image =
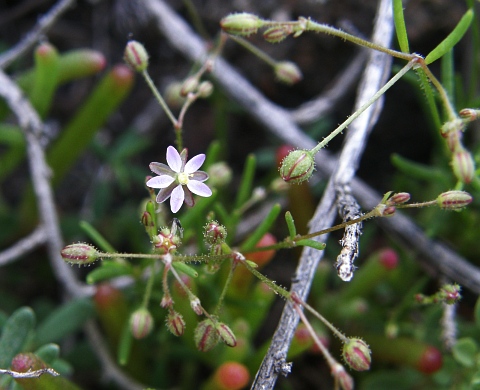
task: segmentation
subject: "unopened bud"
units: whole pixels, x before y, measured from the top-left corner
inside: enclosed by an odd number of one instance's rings
[[[447,284],[442,287],[440,291],[441,297],[444,302],[450,305],[451,305],[457,302],[461,299],[461,295],[460,292],[461,288],[459,285],[455,284]]]
[[[202,352],[206,352],[212,349],[218,344],[219,340],[219,335],[216,329],[215,330],[215,325],[211,319],[207,319],[198,323],[198,324],[194,332],[194,338],[197,349]]]
[[[470,194],[464,191],[448,191],[441,194],[437,197],[437,203],[440,208],[445,209],[453,210],[457,209],[461,209],[465,207],[472,202],[473,198]]]
[[[191,307],[194,312],[198,315],[202,315],[203,313],[203,309],[201,305],[201,303],[198,297],[196,297],[192,299],[191,298],[190,303]]]
[[[297,65],[291,62],[285,61],[287,62],[280,62],[275,65],[274,69],[275,75],[279,81],[283,83],[288,85],[292,85],[297,83],[302,80],[303,76],[300,70]]]
[[[204,238],[207,244],[212,245],[216,245],[225,242],[227,236],[227,232],[225,227],[216,221],[210,221],[204,228]]]
[[[452,164],[453,171],[458,180],[464,183],[469,184],[473,180],[475,173],[475,164],[473,159],[470,153],[466,149],[460,148],[453,153]]]
[[[270,43],[278,43],[282,41],[291,34],[293,30],[291,26],[287,25],[286,26],[278,25],[280,26],[275,26],[268,29],[264,31],[263,36],[266,41]]]
[[[184,81],[180,90],[180,94],[182,97],[186,97],[189,93],[194,92],[197,90],[199,82],[198,81],[198,77],[196,76],[190,76]]]
[[[220,322],[216,323],[216,329],[218,333],[220,338],[226,345],[230,347],[234,347],[237,345],[237,341],[235,336],[231,329],[225,324]]]
[[[130,318],[130,330],[134,338],[139,339],[145,338],[150,334],[153,329],[153,318],[149,311],[145,308],[141,308],[133,312]]]
[[[63,260],[69,263],[74,264],[82,265],[89,264],[95,262],[99,258],[99,254],[96,249],[92,246],[84,243],[75,243],[67,246],[63,248],[61,252],[61,256]]]
[[[198,96],[201,98],[206,98],[210,97],[213,91],[213,84],[209,81],[202,81],[198,87]]]
[[[480,110],[476,109],[466,108],[467,109],[462,109],[459,113],[462,118],[471,121],[477,120],[479,118],[480,114]]]
[[[461,147],[461,143],[463,135],[463,131],[453,131],[446,134],[445,137],[447,145],[450,151],[453,152],[457,150],[457,149]]]
[[[332,374],[336,380],[339,384],[342,390],[352,390],[354,389],[354,385],[353,378],[347,373],[345,369],[341,364],[337,363],[335,363],[332,367]]]
[[[232,176],[232,169],[225,162],[221,161],[213,164],[206,170],[209,176],[209,187],[222,187],[227,185],[231,182]]]
[[[174,310],[170,310],[166,320],[167,327],[172,334],[179,337],[183,335],[185,328],[185,322],[182,315]]]
[[[149,57],[147,52],[144,46],[140,43],[136,41],[132,40],[127,43],[124,53],[124,60],[134,71],[141,72],[145,70],[148,66],[148,61]]]
[[[284,181],[294,184],[298,184],[309,179],[313,172],[315,163],[313,155],[310,151],[306,150],[294,150],[287,155],[283,160],[280,169],[280,174]]]
[[[231,14],[221,20],[220,24],[223,31],[229,34],[243,36],[249,36],[256,33],[259,28],[263,26],[263,21],[255,15],[247,13],[238,13],[234,14]]]
[[[396,193],[391,197],[388,199],[388,203],[396,205],[405,203],[409,201],[411,197],[410,193],[402,192],[400,193]]]
[[[164,93],[166,102],[168,103],[168,105],[174,108],[179,108],[183,105],[185,101],[185,97],[181,96],[182,83],[180,82],[172,82],[166,88]]]
[[[371,353],[369,347],[363,340],[356,338],[351,338],[348,342],[343,345],[342,355],[345,361],[349,367],[357,371],[364,371],[370,369],[371,359]]]

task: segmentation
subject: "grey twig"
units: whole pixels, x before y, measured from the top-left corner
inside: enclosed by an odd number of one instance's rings
[[[0,369],[0,374],[6,374],[11,376],[14,378],[37,378],[44,374],[49,374],[53,376],[59,376],[60,374],[53,369],[51,368],[44,368],[42,369],[24,372],[18,372],[10,370],[4,369]]]
[[[51,8],[49,12],[43,16],[38,20],[37,24],[21,42],[11,49],[0,55],[0,69],[4,69],[12,63],[17,58],[23,55],[37,43],[39,39],[76,0],[60,0],[55,6]]]
[[[13,245],[9,248],[1,252],[0,253],[0,267],[14,261],[21,257],[23,255],[31,251],[46,241],[46,230],[43,226],[39,226],[28,236],[18,241]]]

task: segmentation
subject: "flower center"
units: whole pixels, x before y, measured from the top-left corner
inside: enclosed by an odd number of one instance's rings
[[[181,172],[177,174],[177,179],[178,183],[182,185],[186,185],[188,183],[189,179],[189,175],[187,173]]]

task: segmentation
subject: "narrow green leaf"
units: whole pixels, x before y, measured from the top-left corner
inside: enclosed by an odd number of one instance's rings
[[[318,250],[324,250],[326,246],[326,244],[314,240],[308,239],[304,239],[297,242],[298,247],[299,246],[308,246]]]
[[[479,297],[476,302],[474,310],[474,314],[475,324],[478,330],[479,328],[480,330],[480,297]]]
[[[72,333],[81,328],[86,321],[94,316],[94,307],[91,301],[86,298],[73,300],[53,311],[37,328],[36,340],[39,345],[60,340],[67,335]]]
[[[251,195],[252,187],[256,165],[256,159],[254,155],[249,155],[246,160],[241,182],[240,187],[238,191],[237,196],[235,203],[235,209],[238,209],[248,200]]]
[[[296,229],[293,217],[289,211],[288,210],[285,214],[285,218],[289,232],[289,236],[293,239],[296,235]]]
[[[99,282],[111,279],[116,277],[128,275],[132,274],[132,268],[129,263],[122,263],[114,261],[103,261],[101,266],[97,268],[92,271],[87,275],[86,280],[88,284],[95,284]]]
[[[80,221],[79,226],[98,247],[103,251],[109,253],[115,253],[115,249],[113,247],[90,223],[86,221]]]
[[[255,230],[241,246],[240,249],[241,252],[253,249],[260,240],[271,228],[275,222],[281,210],[281,206],[279,204],[275,204],[259,226]]]
[[[175,261],[177,262],[172,262],[172,265],[175,270],[179,271],[191,277],[196,278],[198,277],[198,272],[193,269],[193,268],[182,262]]]
[[[393,0],[393,12],[395,28],[397,37],[401,51],[405,53],[409,53],[410,52],[408,39],[404,17],[403,7],[402,0]]]
[[[130,331],[129,320],[125,324],[121,337],[118,349],[117,361],[121,366],[125,366],[128,362],[131,350],[132,345],[133,337]]]
[[[468,29],[473,19],[474,14],[473,10],[469,9],[463,16],[457,25],[452,32],[425,57],[425,62],[427,65],[433,62],[441,57],[446,53],[452,49],[460,40],[464,35]]]
[[[18,309],[10,316],[2,330],[0,341],[0,368],[5,368],[10,367],[11,361],[15,355],[19,353],[27,340],[28,335],[33,331],[35,320],[35,316],[33,310],[28,307],[23,307]]]
[[[411,177],[418,179],[426,180],[430,182],[442,183],[448,184],[448,181],[443,171],[437,168],[433,168],[429,166],[422,164],[417,163],[402,157],[394,153],[391,157],[391,161],[393,165],[403,173]]]

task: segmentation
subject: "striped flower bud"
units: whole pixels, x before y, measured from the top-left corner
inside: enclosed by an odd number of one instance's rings
[[[93,246],[83,243],[75,243],[67,246],[63,248],[61,252],[61,256],[63,259],[65,261],[72,264],[84,265],[92,263],[96,261],[99,257],[99,253]]]
[[[225,242],[227,236],[227,232],[225,226],[221,225],[216,221],[210,221],[204,228],[204,238],[206,243],[210,245],[216,245]]]
[[[131,69],[135,71],[140,72],[144,71],[148,66],[148,61],[149,57],[147,52],[144,46],[140,43],[136,41],[132,40],[127,43],[124,53],[124,60]]]
[[[286,26],[278,25],[280,26],[276,26],[269,28],[263,32],[263,36],[266,41],[270,43],[278,43],[284,40],[289,35],[293,32],[293,30],[291,26]]]
[[[226,324],[219,322],[215,324],[216,331],[218,332],[220,338],[226,345],[230,347],[234,347],[237,345],[237,341],[235,335],[232,331]]]
[[[215,347],[218,343],[220,339],[219,334],[215,328],[214,322],[210,319],[207,319],[198,323],[198,324],[194,332],[194,339],[197,349],[202,352],[206,352],[210,350]]]
[[[475,164],[471,154],[463,148],[459,148],[453,153],[452,162],[452,168],[454,173],[458,180],[464,183],[469,184],[473,180],[475,173]]]
[[[145,308],[141,308],[133,312],[130,318],[130,330],[134,338],[138,339],[142,339],[146,337],[150,334],[153,329],[154,322],[152,316],[149,311]]]
[[[166,323],[167,327],[172,334],[176,336],[180,336],[183,335],[185,328],[186,325],[182,315],[174,310],[170,310],[168,314],[166,319]]]
[[[448,191],[441,194],[437,197],[437,203],[439,207],[443,209],[454,210],[461,209],[465,207],[472,202],[473,198],[470,194],[464,191]]]
[[[243,36],[249,36],[253,34],[257,33],[258,29],[263,26],[263,21],[255,15],[247,13],[237,13],[235,14],[231,14],[221,20],[220,24],[223,31],[229,34]]]
[[[343,345],[342,354],[345,361],[349,367],[357,371],[364,371],[370,369],[371,359],[371,353],[369,347],[363,340],[356,338],[351,338],[348,342]]]
[[[310,151],[306,150],[294,150],[287,155],[283,160],[280,169],[280,174],[284,181],[294,184],[298,184],[309,179],[313,172],[315,163],[313,155]]]
[[[303,76],[300,70],[297,65],[292,62],[286,61],[282,62],[278,62],[274,68],[275,75],[279,81],[287,85],[292,85],[297,83],[302,80]]]

